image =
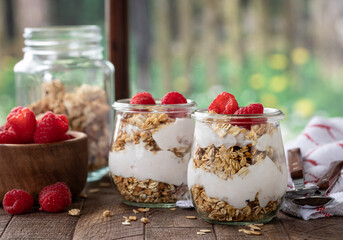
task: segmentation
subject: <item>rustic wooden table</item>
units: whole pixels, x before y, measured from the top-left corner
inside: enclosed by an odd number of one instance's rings
[[[173,211],[166,209],[152,209],[145,213],[133,214],[133,207],[122,204],[120,196],[109,183],[109,179],[105,178],[100,181],[88,184],[85,191],[89,197],[75,199],[71,207],[81,209],[81,216],[71,216],[66,212],[54,214],[43,212],[39,212],[37,206],[30,214],[18,215],[9,215],[0,207],[0,239],[114,239],[219,239],[339,239],[343,239],[343,217],[333,217],[315,220],[305,221],[290,217],[280,212],[276,218],[266,225],[262,226],[262,235],[258,236],[246,235],[237,230],[243,227],[233,226],[212,225],[200,219],[187,219],[184,217],[190,215],[197,216],[195,209],[177,209]],[[138,221],[132,222],[131,226],[121,225],[124,220],[123,216],[133,216],[137,216]],[[196,235],[200,229],[210,229],[212,232],[205,235]],[[143,216],[147,217],[151,221],[147,224],[140,223],[139,219]],[[109,209],[112,213],[112,217],[104,217],[103,212]]]

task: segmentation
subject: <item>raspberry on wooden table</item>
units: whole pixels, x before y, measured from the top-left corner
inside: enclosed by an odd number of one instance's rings
[[[41,191],[39,196],[40,210],[44,210],[45,211],[54,213],[64,211],[70,206],[71,202],[71,193],[69,188],[66,184],[62,182],[58,182],[58,183],[44,187]]]
[[[136,94],[131,98],[130,103],[131,104],[137,104],[150,105],[154,105],[156,104],[155,101],[150,93],[146,92],[141,92]]]
[[[20,139],[22,143],[32,143],[33,141],[33,136],[35,132],[36,128],[36,119],[34,114],[31,109],[23,107],[16,107],[11,110],[7,117],[7,121],[10,125],[15,133],[17,134]]]
[[[181,94],[179,92],[175,92],[175,91],[173,92],[169,92],[163,96],[161,100],[161,104],[180,104],[187,103],[187,99]]]
[[[232,114],[236,112],[239,108],[238,104],[234,96],[234,95],[231,94],[227,92],[223,92],[220,94],[213,100],[208,109],[208,112],[213,112],[219,114]]]
[[[33,197],[28,193],[22,190],[18,189],[14,189],[6,193],[3,199],[3,206],[5,211],[11,214],[21,214],[30,211],[33,206],[34,202]]]

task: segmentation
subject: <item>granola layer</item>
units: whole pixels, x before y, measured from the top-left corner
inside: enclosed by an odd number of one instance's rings
[[[212,198],[208,196],[203,186],[199,185],[194,185],[191,189],[193,200],[195,204],[197,209],[200,213],[202,215],[212,220],[219,221],[255,221],[263,219],[267,215],[272,215],[276,214],[276,211],[281,203],[281,198],[275,201],[269,201],[265,207],[261,207],[258,198],[258,192],[254,201],[249,201],[245,207],[240,209],[235,208],[231,205],[225,201],[222,201],[217,198]]]
[[[171,184],[155,181],[150,179],[144,180],[139,180],[133,177],[125,178],[121,176],[116,176],[112,174],[112,178],[119,191],[125,200],[134,202],[147,203],[175,203],[187,190],[187,186],[183,185],[178,186]]]

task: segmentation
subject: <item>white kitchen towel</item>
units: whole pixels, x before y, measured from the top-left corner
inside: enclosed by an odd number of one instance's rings
[[[343,160],[343,118],[333,118],[313,117],[303,131],[296,139],[285,146],[285,150],[293,148],[300,148],[303,159],[304,178],[305,186],[315,185],[318,181],[328,170],[331,162]],[[339,216],[343,216],[343,169],[335,186],[332,190],[329,195],[334,198],[333,202],[323,208],[311,209],[301,208],[287,200],[286,200],[282,208],[282,211],[304,219],[310,219],[336,215]],[[288,187],[290,189],[294,188],[292,181],[289,176]]]

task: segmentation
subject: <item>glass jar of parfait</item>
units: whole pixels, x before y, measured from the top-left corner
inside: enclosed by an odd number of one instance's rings
[[[69,121],[71,130],[81,131],[87,134],[88,140],[88,150],[89,162],[88,169],[90,173],[88,179],[90,181],[99,179],[108,172],[108,153],[110,146],[112,116],[110,114],[111,109],[110,105],[114,100],[114,68],[112,64],[103,58],[103,48],[101,44],[101,31],[98,26],[90,25],[88,26],[59,26],[39,28],[25,28],[24,35],[25,40],[24,55],[23,59],[15,65],[14,70],[15,74],[16,96],[17,105],[30,107],[38,118],[47,111],[66,115]]]
[[[188,193],[187,182],[187,168],[190,157],[191,147],[193,141],[194,125],[194,120],[189,117],[197,106],[195,102],[191,100],[186,100],[181,94],[174,92],[168,93],[161,99],[153,99],[149,93],[137,93],[132,99],[125,99],[116,101],[113,106],[116,112],[113,137],[111,149],[109,155],[109,168],[112,179],[123,198],[125,204],[142,207],[175,207],[177,200],[185,198]],[[179,96],[181,100],[167,97],[175,95]],[[147,100],[139,96],[148,96],[149,100]]]
[[[287,184],[287,170],[283,144],[280,129],[280,120],[285,117],[279,109],[265,108],[260,104],[253,104],[239,109],[237,105],[231,113],[225,115],[224,111],[212,106],[217,104],[215,99],[208,109],[199,109],[192,114],[192,118],[196,121],[195,126],[194,141],[191,158],[188,168],[188,185],[191,192],[193,203],[200,216],[207,221],[213,223],[239,225],[250,223],[264,223],[270,221],[277,213],[283,201]],[[260,109],[255,112],[256,105]]]

